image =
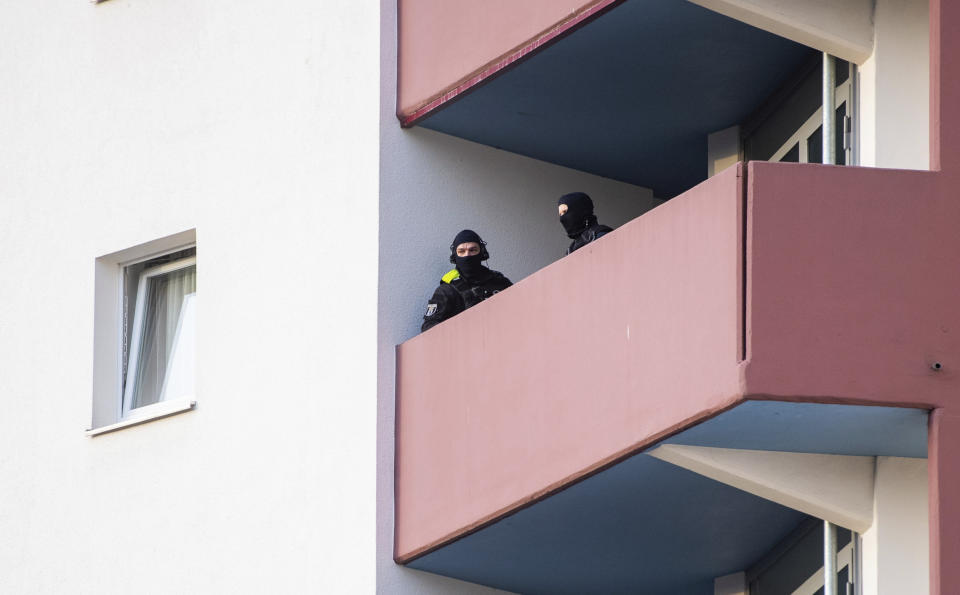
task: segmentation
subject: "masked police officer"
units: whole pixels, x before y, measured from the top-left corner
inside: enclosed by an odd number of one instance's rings
[[[511,282],[499,272],[491,270],[481,263],[489,258],[486,245],[477,233],[471,230],[464,230],[457,234],[451,246],[450,262],[456,264],[455,268],[444,275],[428,304],[421,328],[424,331],[493,295],[511,286]]]
[[[573,241],[567,250],[568,254],[612,231],[610,227],[599,224],[594,213],[594,206],[590,197],[582,192],[575,192],[561,196],[558,200],[558,209],[561,223],[568,235]]]

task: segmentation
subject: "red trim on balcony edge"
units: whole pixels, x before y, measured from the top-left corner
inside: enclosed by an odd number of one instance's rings
[[[576,13],[533,38],[532,40],[482,67],[456,84],[449,90],[442,93],[410,114],[397,113],[397,116],[404,128],[412,127],[432,112],[459,98],[483,83],[523,60],[597,17],[626,0],[599,0],[590,6]]]
[[[542,501],[618,464],[673,436],[735,408],[749,400],[742,395],[735,395],[726,399],[722,403],[666,428],[660,432],[636,443],[577,472],[482,518],[443,537],[403,555],[398,552],[396,526],[394,532],[394,563],[404,565],[475,533]]]

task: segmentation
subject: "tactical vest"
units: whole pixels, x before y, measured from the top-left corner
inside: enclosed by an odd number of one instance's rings
[[[457,291],[463,299],[465,308],[469,308],[497,293],[500,289],[492,289],[479,285],[475,285],[470,283],[461,277],[458,270],[454,268],[442,277],[442,282],[447,283]]]

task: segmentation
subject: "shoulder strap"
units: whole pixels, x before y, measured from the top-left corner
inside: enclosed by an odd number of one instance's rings
[[[460,278],[460,272],[455,268],[444,274],[441,280],[444,283],[450,284],[453,281]]]

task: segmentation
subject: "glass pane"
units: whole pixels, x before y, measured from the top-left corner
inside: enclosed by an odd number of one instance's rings
[[[822,163],[823,158],[822,135],[822,125],[816,129],[816,130],[807,140],[808,163]]]
[[[780,162],[799,162],[799,143],[797,143],[781,158]]]
[[[846,165],[846,153],[843,146],[844,136],[844,118],[846,114],[846,104],[842,103],[836,110],[835,131],[834,140],[836,155],[836,164],[841,165]],[[808,163],[822,163],[823,159],[823,148],[822,125],[807,139],[808,159]]]
[[[162,398],[162,391],[169,361],[175,342],[185,297],[196,292],[196,266],[188,267],[160,275],[149,277],[146,281],[141,331],[139,341],[139,354],[130,408],[135,408],[159,402]]]
[[[835,58],[835,83],[838,87],[848,79],[850,73],[849,62],[846,61],[839,58]]]

